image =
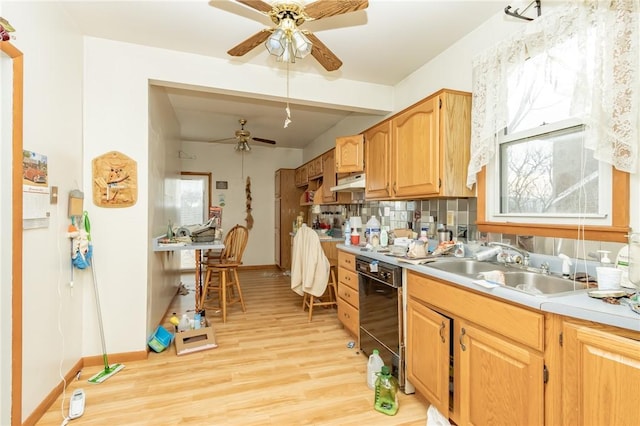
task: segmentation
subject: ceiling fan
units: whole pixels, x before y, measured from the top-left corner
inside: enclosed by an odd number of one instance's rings
[[[297,29],[305,22],[343,14],[368,8],[368,0],[318,0],[306,5],[289,0],[281,1],[276,1],[273,5],[261,0],[234,0],[250,7],[267,16],[276,24],[276,28],[265,28],[234,47],[227,52],[230,56],[242,56],[266,41],[266,46],[270,53],[277,56],[280,61],[295,62],[296,57],[303,58],[310,52],[317,61],[328,71],[338,70],[343,62],[311,32]]]
[[[207,140],[204,142],[216,143],[235,140],[237,143],[235,149],[238,151],[250,151],[251,149],[249,141],[264,143],[275,145],[277,141],[256,137],[251,137],[251,133],[247,130],[246,131],[244,127],[248,120],[242,118],[238,120],[241,126],[241,129],[235,131],[235,136],[231,138],[226,138],[214,140]]]

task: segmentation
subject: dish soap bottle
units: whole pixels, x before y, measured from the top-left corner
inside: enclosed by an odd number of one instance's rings
[[[398,389],[398,383],[395,377],[391,376],[388,366],[382,366],[381,370],[376,381],[375,390],[375,394],[374,409],[388,415],[395,415],[399,408],[397,395]]]

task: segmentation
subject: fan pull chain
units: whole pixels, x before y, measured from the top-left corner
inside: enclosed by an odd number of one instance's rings
[[[289,64],[287,61],[286,76],[286,95],[287,101],[285,110],[286,112],[286,117],[284,123],[284,128],[287,128],[290,123],[292,122],[290,113],[289,98]]]

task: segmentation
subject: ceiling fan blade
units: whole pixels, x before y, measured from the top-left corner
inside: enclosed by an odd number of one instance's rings
[[[226,138],[213,140],[209,139],[203,139],[187,138],[183,138],[180,140],[187,142],[197,142],[214,143],[218,143],[234,141],[237,139],[235,138]]]
[[[264,29],[259,32],[255,34],[239,44],[229,50],[227,53],[232,56],[242,56],[244,55],[265,41],[269,36],[274,29]]]
[[[272,10],[272,6],[269,4],[261,0],[235,0],[239,3],[243,4],[252,8],[262,13],[267,13]]]
[[[311,53],[316,60],[328,71],[334,71],[340,68],[343,62],[313,34],[309,32],[304,32],[307,37],[312,43],[312,51]]]
[[[250,138],[254,141],[259,142],[275,145],[276,143],[276,141],[255,137]]]
[[[304,11],[310,18],[315,20],[323,18],[361,10],[368,7],[368,0],[318,0],[305,6]]]

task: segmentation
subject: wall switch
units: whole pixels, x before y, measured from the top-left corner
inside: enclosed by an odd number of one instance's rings
[[[56,186],[52,186],[50,190],[50,204],[57,204],[58,200],[58,187]]]

